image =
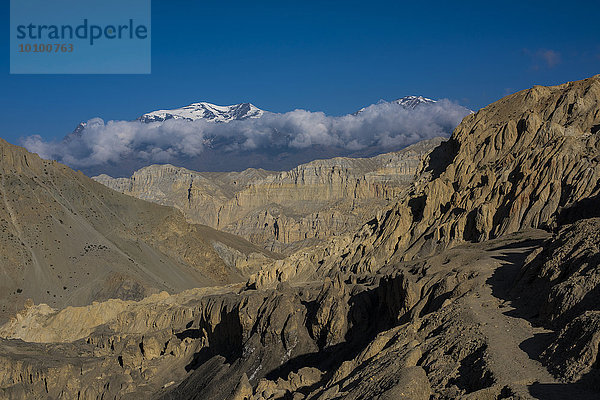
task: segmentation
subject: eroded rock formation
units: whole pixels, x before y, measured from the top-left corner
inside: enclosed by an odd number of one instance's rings
[[[600,190],[600,139],[599,130],[600,75],[585,80],[552,87],[536,87],[510,95],[465,118],[447,141],[430,153],[408,195],[401,199],[386,213],[364,225],[358,233],[335,239],[308,252],[296,253],[286,260],[260,272],[254,279],[258,284],[269,284],[282,278],[289,279],[297,275],[302,279],[316,271],[322,276],[332,269],[373,272],[395,259],[412,259],[432,254],[465,242],[479,242],[527,228],[551,228],[556,226],[560,210],[597,195]]]
[[[561,382],[576,382],[578,377],[564,372],[558,382],[539,361],[531,358],[522,344],[532,342],[545,352],[542,361],[551,366],[566,356],[585,362],[593,359],[593,354],[580,357],[576,348],[566,353],[555,350],[564,336],[573,337],[571,324],[562,332],[533,327],[528,320],[511,315],[521,310],[509,291],[527,255],[532,260],[550,236],[544,231],[530,231],[483,243],[459,246],[441,255],[387,267],[375,275],[337,275],[324,281],[295,287],[284,283],[273,289],[239,291],[239,287],[190,290],[177,295],[158,294],[139,302],[114,300],[85,307],[55,311],[32,305],[0,329],[0,334],[8,339],[0,342],[4,364],[0,379],[3,396],[15,398],[58,397],[96,398],[110,396],[135,398],[150,395],[160,398],[263,399],[304,398],[313,399],[358,398],[413,399],[530,397],[533,389],[546,393]],[[576,332],[584,338],[575,342],[592,353],[593,334],[587,333],[597,325],[585,324],[587,330]],[[574,385],[581,398],[594,398],[593,387]],[[550,334],[557,342],[552,342],[538,337]],[[576,365],[569,370],[588,371]]]
[[[250,169],[242,172],[220,173],[196,172],[170,165],[153,165],[135,172],[131,178],[112,178],[106,175],[97,176],[93,179],[113,189],[138,198],[176,207],[181,210],[189,221],[203,224],[241,236],[268,249],[290,253],[300,248],[314,244],[316,240],[323,239],[355,230],[403,193],[412,181],[422,158],[442,140],[432,139],[409,147],[401,151],[364,159],[340,158],[314,161],[297,167],[290,171],[278,172]]]

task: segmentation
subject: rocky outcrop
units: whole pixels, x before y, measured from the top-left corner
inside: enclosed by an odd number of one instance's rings
[[[282,276],[288,279],[295,276],[322,275],[334,270],[372,272],[394,260],[408,260],[432,254],[465,242],[479,242],[528,228],[551,229],[559,224],[559,211],[597,195],[600,190],[600,112],[600,75],[585,80],[552,87],[537,86],[506,97],[465,118],[449,139],[430,153],[409,193],[386,212],[365,224],[358,233],[335,239],[310,251],[295,254],[286,261],[264,269],[252,280],[267,285]]]
[[[272,172],[250,169],[242,172],[220,173],[202,173],[167,165],[153,165],[135,172],[131,178],[112,178],[102,174],[94,179],[113,189],[138,198],[176,207],[184,213],[189,221],[203,224],[238,235],[272,250],[291,252],[319,240],[354,230],[399,196],[412,181],[420,161],[441,139],[435,139],[411,146],[401,151],[363,159],[341,158],[314,161],[284,172]]]
[[[448,141],[432,152],[421,173],[422,178],[415,186],[412,194],[393,208],[361,245],[374,247],[366,256],[356,252],[347,260],[348,267],[361,268],[379,265],[393,253],[407,259],[434,252],[465,241],[482,241],[526,228],[542,228],[553,226],[559,209],[597,194],[599,188],[600,168],[599,127],[600,75],[585,80],[552,87],[538,86],[506,97],[465,118]]]
[[[557,335],[550,336],[551,344],[539,355],[553,372],[564,379],[577,380],[585,376],[587,380],[597,380],[598,350],[600,342],[600,256],[598,251],[600,244],[600,218],[583,218],[561,228],[554,236],[535,251],[524,266],[512,294],[522,303],[527,315],[537,324],[557,332]],[[593,214],[597,213],[597,207],[587,208]]]
[[[0,281],[0,321],[21,308],[28,298],[57,308],[73,305],[83,305],[116,297],[127,299],[139,299],[162,290],[174,292],[195,287],[244,281],[245,277],[278,256],[261,249],[242,239],[205,226],[188,224],[178,210],[132,198],[113,191],[58,163],[44,160],[16,146],[0,140],[0,272],[4,278]]]
[[[147,396],[169,399],[194,398],[229,399],[320,399],[377,397],[387,399],[497,398],[505,395],[524,399],[534,382],[556,386],[555,379],[520,347],[521,343],[536,338],[536,329],[514,314],[520,309],[503,299],[519,271],[519,263],[549,236],[538,230],[483,244],[461,246],[432,258],[386,267],[377,275],[338,275],[323,282],[294,287],[282,283],[275,289],[238,291],[233,287],[189,290],[176,295],[158,294],[139,302],[117,300],[58,311],[31,305],[0,330],[3,366],[0,370],[0,394],[9,398],[66,397],[95,398],[99,397],[136,398]],[[586,385],[582,393],[593,394]]]

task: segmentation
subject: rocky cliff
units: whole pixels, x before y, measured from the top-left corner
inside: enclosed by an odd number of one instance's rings
[[[312,245],[318,240],[355,230],[401,194],[411,182],[422,158],[442,140],[435,139],[411,146],[401,151],[364,159],[342,158],[315,161],[301,165],[290,171],[278,172],[250,169],[242,172],[222,173],[210,173],[196,172],[168,165],[153,165],[135,172],[131,178],[112,178],[106,175],[96,176],[95,180],[115,190],[138,198],[176,207],[182,211],[190,222],[205,224],[215,228],[241,236],[252,242],[277,251],[291,252],[307,245]]]
[[[448,141],[431,154],[422,173],[423,178],[414,188],[412,194],[397,205],[380,224],[368,241],[378,249],[369,253],[376,259],[389,256],[390,249],[405,259],[431,253],[465,241],[478,242],[527,228],[547,228],[555,225],[557,213],[560,209],[595,195],[599,191],[600,167],[599,121],[600,76],[553,87],[538,86],[506,97],[465,118]],[[356,255],[350,262],[358,266],[363,264]]]
[[[338,269],[357,272],[374,271],[393,260],[406,260],[432,254],[465,242],[479,242],[526,228],[553,228],[560,210],[598,194],[600,173],[600,126],[598,106],[600,99],[600,75],[585,80],[552,87],[539,86],[510,95],[465,118],[449,139],[430,153],[408,195],[379,217],[372,220],[356,234],[341,237],[307,252],[296,253],[288,259],[262,271],[256,278],[257,282],[268,283],[283,277],[298,276],[301,280],[317,271],[319,276]]]
[[[593,313],[581,310],[581,317],[553,329],[533,326],[519,297],[528,294],[527,287],[515,290],[512,283],[522,281],[520,267],[556,241],[544,231],[528,231],[479,244],[460,245],[437,256],[383,268],[378,275],[338,274],[323,281],[295,287],[283,283],[274,289],[235,291],[233,287],[214,289],[195,289],[175,295],[161,293],[138,302],[115,300],[61,311],[30,305],[0,329],[2,362],[0,373],[0,395],[9,398],[95,398],[228,399],[406,399],[565,398],[593,399],[597,395],[594,386],[598,325],[585,322],[593,318]],[[541,298],[542,307],[549,304]],[[585,373],[588,380],[579,379]]]

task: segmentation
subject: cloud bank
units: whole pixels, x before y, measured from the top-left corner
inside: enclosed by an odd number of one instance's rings
[[[260,167],[273,170],[273,162],[288,160],[287,164],[328,156],[371,154],[397,150],[419,141],[439,136],[447,136],[470,111],[446,99],[432,104],[422,104],[413,109],[403,107],[395,103],[383,102],[369,106],[357,114],[338,117],[328,116],[321,112],[297,110],[281,114],[267,112],[261,118],[225,123],[215,123],[207,121],[168,120],[163,122],[144,123],[139,121],[104,121],[99,118],[89,120],[81,131],[69,135],[60,141],[50,142],[37,135],[24,138],[22,144],[29,150],[47,159],[54,159],[90,174],[109,172],[115,175],[128,175],[132,169],[155,163],[169,163],[190,168],[209,170],[240,170],[249,167]],[[292,168],[288,165],[281,165],[281,169]]]
[[[534,70],[539,70],[542,68],[546,68],[550,69],[556,66],[561,63],[562,59],[561,54],[557,51],[550,49],[538,49],[537,51],[533,51],[529,49],[523,49],[524,54],[530,58],[532,62],[531,68]]]

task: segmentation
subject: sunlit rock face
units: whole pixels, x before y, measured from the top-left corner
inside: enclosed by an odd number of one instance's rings
[[[355,230],[401,196],[412,182],[419,165],[424,156],[441,142],[441,138],[413,145],[401,151],[368,158],[338,158],[314,161],[297,167],[290,171],[278,172],[251,169],[240,172],[222,173],[203,173],[167,165],[153,165],[135,172],[131,178],[111,178],[105,174],[93,178],[113,189],[138,198],[176,207],[181,210],[190,222],[205,224],[243,237],[254,243],[275,251],[290,252],[313,244],[318,240]]]

